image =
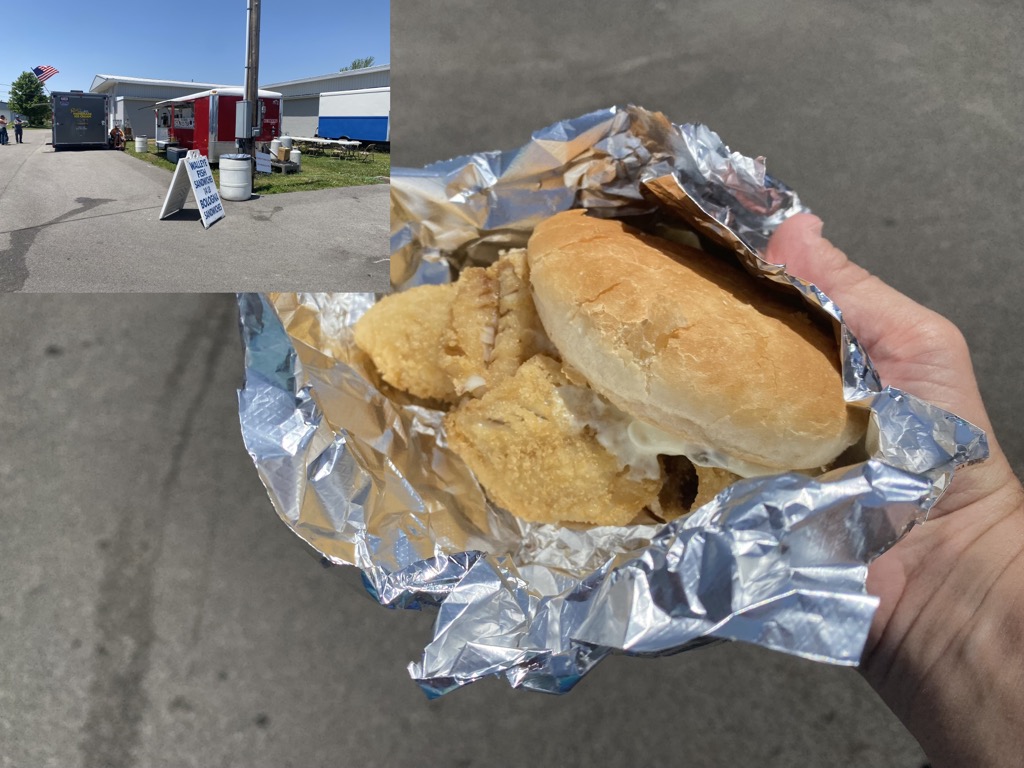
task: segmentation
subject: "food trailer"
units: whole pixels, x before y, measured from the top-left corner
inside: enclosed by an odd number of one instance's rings
[[[390,143],[390,86],[355,90],[321,93],[320,98],[317,137],[327,139],[341,139],[368,142]]]
[[[159,102],[155,105],[156,135],[160,135],[163,126],[169,140],[188,150],[198,150],[207,157],[210,163],[217,163],[221,154],[236,153],[236,105],[244,99],[244,89],[239,86],[213,89]],[[258,142],[268,142],[281,135],[282,105],[282,94],[272,91],[258,90],[259,132],[254,138]]]
[[[69,92],[51,92],[52,120],[52,144],[54,151],[72,148],[108,148],[108,130],[107,117],[109,109],[109,95],[70,90]]]

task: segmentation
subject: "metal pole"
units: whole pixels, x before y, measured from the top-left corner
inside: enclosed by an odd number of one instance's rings
[[[250,176],[254,186],[255,174],[255,150],[254,125],[259,124],[260,114],[258,95],[260,31],[260,0],[248,0],[247,13],[247,35],[244,98],[251,105],[252,115],[252,124],[247,136],[243,140],[243,151],[250,155],[252,168]]]

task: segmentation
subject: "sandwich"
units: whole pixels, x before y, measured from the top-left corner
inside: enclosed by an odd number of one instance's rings
[[[865,434],[865,414],[845,403],[838,348],[832,328],[797,300],[731,262],[693,247],[649,234],[618,220],[601,219],[573,209],[538,224],[526,248],[505,252],[493,266],[465,268],[455,284],[415,288],[380,300],[355,326],[355,340],[385,384],[444,409],[446,444],[467,463],[492,501],[528,522],[622,526],[634,521],[671,519],[699,507],[740,478],[789,471],[820,472]]]

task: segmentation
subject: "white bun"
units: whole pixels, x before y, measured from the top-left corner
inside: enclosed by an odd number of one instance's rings
[[[821,468],[864,434],[864,417],[845,403],[836,345],[832,332],[813,321],[799,306],[777,296],[757,278],[692,248],[643,234],[619,221],[594,218],[576,209],[556,215],[538,225],[527,246],[532,287],[540,319],[567,366],[581,373],[595,390],[635,418],[680,436],[683,441],[771,471]]]

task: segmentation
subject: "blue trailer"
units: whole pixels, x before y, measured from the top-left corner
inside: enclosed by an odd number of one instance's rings
[[[318,138],[354,140],[367,143],[390,144],[390,86],[374,88],[322,93],[319,102],[319,116],[317,134]]]

